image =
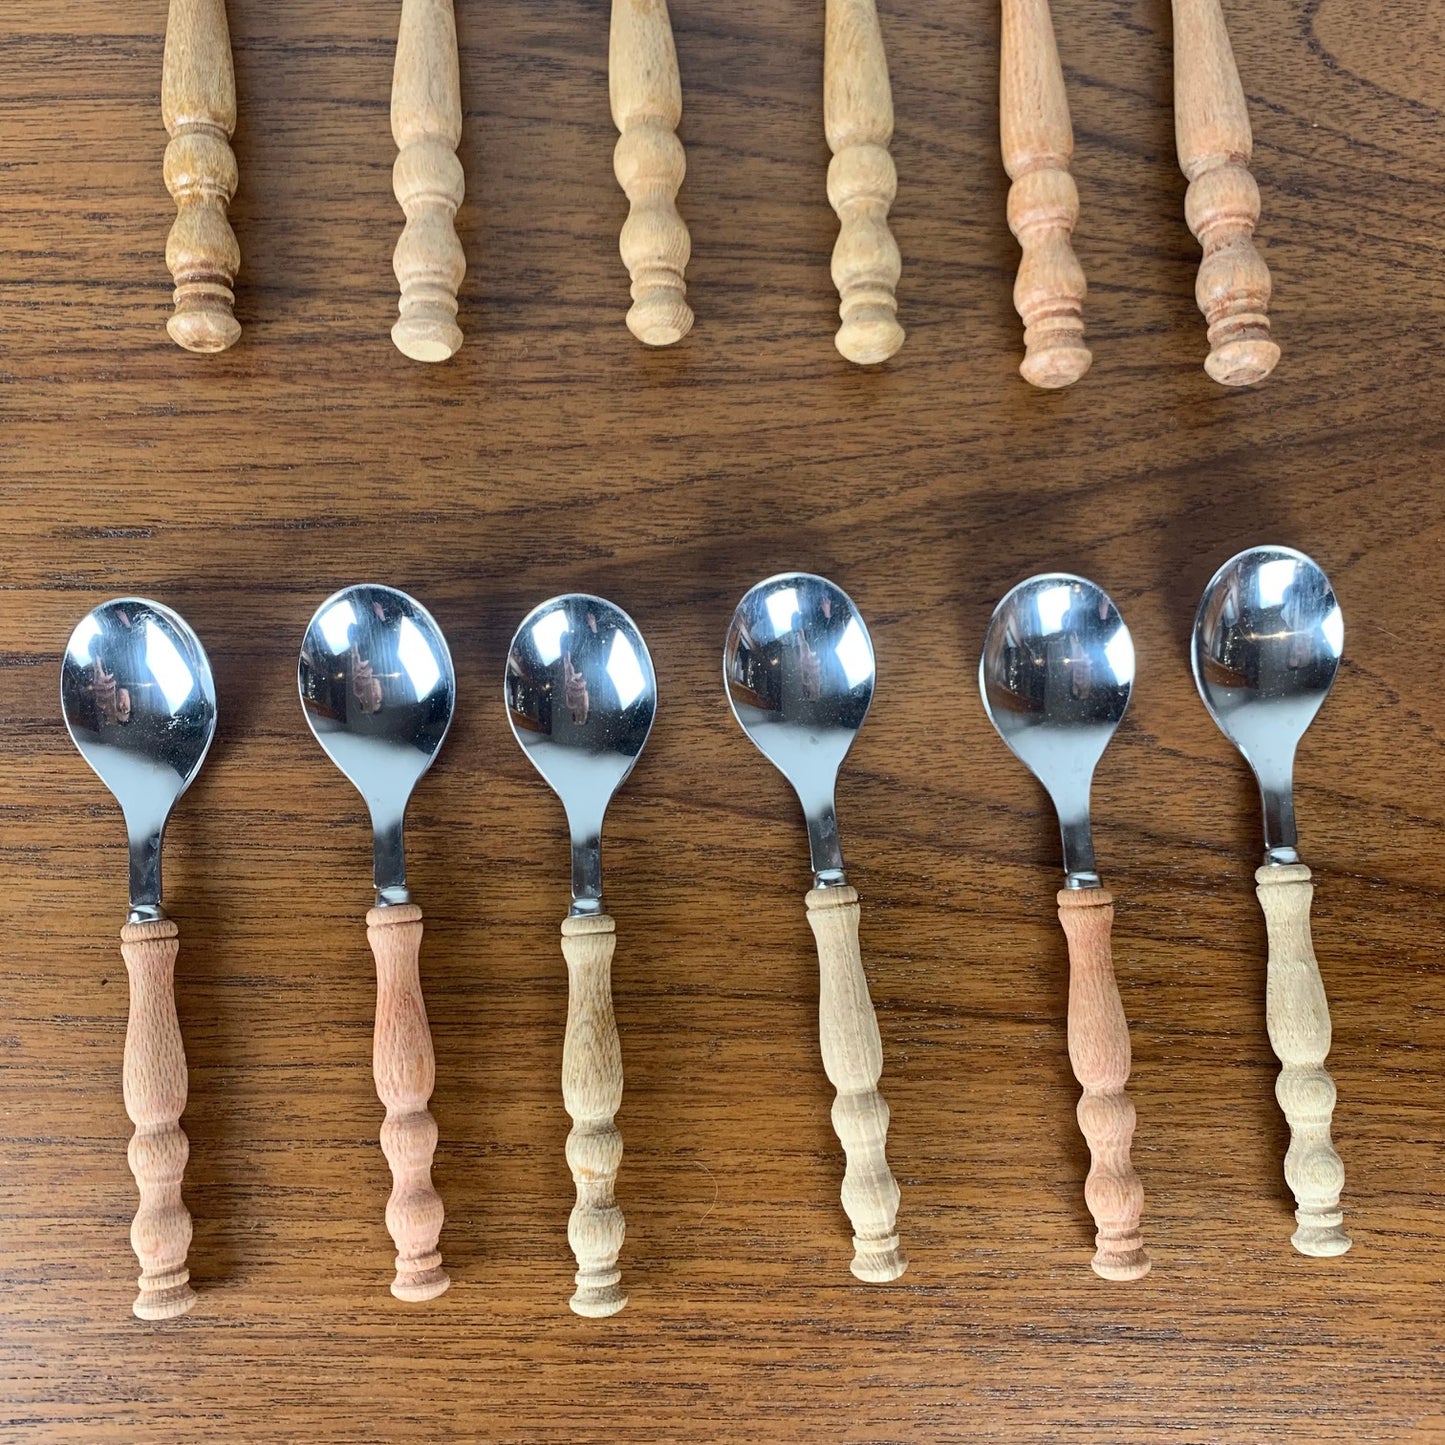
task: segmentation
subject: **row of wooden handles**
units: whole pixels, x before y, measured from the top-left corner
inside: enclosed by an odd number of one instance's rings
[[[187,1093],[186,1066],[172,989],[179,937],[173,920],[127,925],[121,944],[131,984],[124,1073],[125,1106],[136,1127],[129,1158],[141,1194],[131,1238],[142,1268],[135,1314],[163,1320],[186,1312],[194,1302],[186,1260],[193,1226],[180,1191],[189,1146],[179,1124]],[[1112,897],[1103,889],[1061,890],[1056,899],[1069,950],[1068,1052],[1082,1092],[1076,1113],[1092,1157],[1083,1193],[1097,1230],[1093,1270],[1108,1280],[1137,1280],[1151,1269],[1139,1230],[1144,1192],[1130,1160],[1136,1109],[1126,1089],[1130,1068],[1130,1041],[1111,957]],[[861,960],[858,894],[849,886],[812,889],[806,901],[820,964],[819,1026],[822,1062],[836,1095],[831,1118],[847,1159],[841,1199],[854,1231],[853,1275],[878,1284],[898,1278],[908,1266],[897,1232],[899,1189],[885,1157],[889,1110],[878,1089],[883,1062],[881,1039]],[[379,980],[373,1058],[376,1089],[386,1111],[380,1139],[394,1178],[385,1219],[396,1248],[394,1296],[424,1302],[449,1288],[439,1249],[444,1209],[430,1172],[439,1133],[428,1107],[435,1080],[434,1053],[419,979],[422,910],[408,903],[370,910],[366,922]],[[572,1309],[583,1316],[608,1317],[626,1304],[618,1262],[626,1227],[614,1193],[623,1144],[614,1119],[622,1101],[622,1058],[610,991],[615,924],[607,914],[566,918],[561,944],[569,975],[569,1004],[562,1066],[563,1100],[573,1123],[565,1151],[577,1189],[567,1235],[578,1265]],[[1305,1255],[1334,1256],[1349,1248],[1339,1207],[1344,1170],[1330,1140],[1335,1087],[1323,1065],[1330,1046],[1330,1019],[1309,932],[1312,885],[1307,867],[1264,866],[1255,875],[1269,935],[1267,1025],[1282,1067],[1275,1092],[1292,1131],[1284,1172],[1297,1202],[1294,1244]]]
[[[1268,375],[1278,358],[1267,315],[1271,278],[1252,241],[1261,201],[1248,167],[1253,138],[1219,0],[1174,0],[1176,146],[1187,179],[1186,220],[1204,250],[1195,296],[1208,324],[1208,374],[1225,385],[1248,385]],[[1024,379],[1045,389],[1069,385],[1089,368],[1082,313],[1086,282],[1071,243],[1080,203],[1069,169],[1074,141],[1048,0],[1002,0],[1001,143],[1009,178],[1008,222],[1023,251],[1013,299],[1025,325]],[[453,0],[403,0],[391,99],[391,127],[398,150],[392,185],[407,220],[393,260],[401,295],[392,340],[410,358],[432,362],[448,359],[462,344],[456,301],[466,262],[453,222],[465,189],[457,155],[462,115]],[[168,132],[165,179],[179,209],[166,252],[175,285],[175,312],[167,328],[178,344],[195,351],[222,351],[239,337],[232,288],[241,257],[225,211],[238,180],[229,138],[236,121],[235,88],[223,0],[171,0],[161,101]],[[902,261],[887,221],[898,183],[889,148],[893,131],[892,90],[874,0],[825,0],[824,127],[832,154],[826,190],[841,223],[831,269],[841,299],[837,349],[850,361],[867,366],[891,358],[904,342],[895,295]],[[693,324],[684,277],[692,243],[675,204],[686,161],[677,133],[682,92],[666,0],[612,0],[609,90],[618,139],[613,168],[631,206],[619,243],[633,286],[627,325],[640,341],[657,347],[681,340]]]

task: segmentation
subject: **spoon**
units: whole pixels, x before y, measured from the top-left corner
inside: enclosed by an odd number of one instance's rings
[[[623,1089],[622,1061],[611,996],[611,968],[616,924],[602,908],[601,830],[609,801],[635,764],[653,725],[657,691],[652,661],[640,633],[628,615],[600,597],[570,593],[545,602],[528,614],[513,637],[506,663],[504,690],[510,726],[527,756],[563,802],[572,839],[572,906],[562,925],[562,949],[569,973],[569,1003],[562,1069],[564,1102],[573,1122],[566,1149],[578,1193],[567,1233],[578,1267],[570,1307],[579,1315],[605,1318],[627,1304],[617,1260],[625,1235],[625,1219],[614,1201],[623,1142],[614,1122]]]
[[[1036,575],[1014,587],[997,606],[986,633],[978,677],[985,711],[1005,743],[1042,783],[1058,812],[1066,885],[1057,895],[1058,914],[1068,941],[1070,968],[1068,1043],[1071,1065],[1083,1092],[1076,1112],[1092,1158],[1084,1195],[1098,1231],[1092,1269],[1107,1280],[1133,1280],[1148,1274],[1151,1264],[1138,1231],[1144,1195],[1130,1158],[1136,1110],[1126,1088],[1131,1062],[1130,1040],[1111,958],[1112,895],[1103,888],[1096,868],[1089,814],[1093,771],[1129,705],[1135,662],[1132,639],[1111,599],[1094,583],[1067,573]]]
[[[62,664],[61,702],[67,728],[81,754],[120,803],[128,836],[130,909],[120,940],[131,991],[123,1070],[124,1105],[136,1129],[128,1154],[141,1199],[130,1237],[141,1267],[133,1313],[142,1319],[161,1320],[185,1314],[195,1302],[186,1259],[193,1225],[180,1193],[190,1146],[178,1122],[186,1104],[188,1077],[173,992],[179,929],[161,908],[161,849],[165,826],[174,805],[198,773],[216,731],[216,696],[209,662],[199,640],[178,613],[149,600],[122,597],[95,608],[73,629]]]
[[[1339,1203],[1345,1172],[1330,1138],[1336,1086],[1323,1065],[1332,1041],[1328,1006],[1310,935],[1311,873],[1299,858],[1292,793],[1293,765],[1297,745],[1331,688],[1343,647],[1343,617],[1325,573],[1308,557],[1286,547],[1258,547],[1239,553],[1217,572],[1204,593],[1195,620],[1191,663],[1200,694],[1214,721],[1250,763],[1262,795],[1266,860],[1255,876],[1269,941],[1266,1011],[1268,1034],[1282,1066],[1275,1093],[1292,1131],[1284,1168],[1297,1205],[1293,1246],[1303,1254],[1328,1258],[1350,1249]]]
[[[805,898],[820,962],[820,1041],[825,1073],[838,1092],[831,1117],[847,1159],[841,1200],[854,1229],[853,1275],[880,1284],[898,1278],[908,1266],[895,1228],[900,1191],[884,1157],[889,1110],[877,1088],[882,1066],[881,1040],[861,961],[858,893],[847,884],[837,828],[834,797],[837,773],[867,713],[874,689],[875,659],[867,628],[849,596],[824,577],[792,572],[759,583],[740,600],[731,621],[724,648],[724,681],[730,705],[742,728],[794,788],[806,817],[815,884]]]
[[[432,1299],[449,1288],[437,1244],[445,1212],[430,1175],[438,1129],[427,1107],[435,1082],[435,1060],[417,966],[424,922],[407,888],[403,841],[404,812],[415,785],[430,766],[448,731],[455,705],[455,675],[445,639],[430,614],[407,594],[378,584],[344,588],[321,604],[304,633],[298,668],[300,698],[308,724],[325,752],[365,798],[372,822],[376,905],[367,914],[367,934],[376,961],[378,985],[373,1060],[376,1089],[387,1113],[379,1137],[394,1180],[385,1218],[398,1252],[391,1294],[409,1302]]]

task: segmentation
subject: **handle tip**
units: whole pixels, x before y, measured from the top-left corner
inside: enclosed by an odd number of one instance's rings
[[[1091,352],[1082,343],[1082,324],[1074,328],[1068,328],[1031,345],[1019,369],[1022,377],[1033,386],[1042,389],[1060,389],[1076,382],[1089,370],[1092,360]]]
[[[577,1289],[569,1301],[571,1309],[579,1316],[590,1318],[606,1318],[619,1312],[628,1302],[628,1296],[621,1288],[619,1271],[612,1271],[611,1280],[582,1282],[579,1278]]]
[[[138,1318],[150,1321],[160,1321],[176,1318],[189,1312],[198,1298],[188,1282],[189,1274],[184,1270],[179,1281],[160,1288],[149,1287],[143,1281],[141,1290],[133,1304],[133,1313]]]
[[[450,1282],[449,1277],[439,1265],[423,1271],[398,1272],[391,1286],[393,1297],[409,1302],[423,1302],[437,1297],[448,1290]]]
[[[1274,369],[1280,357],[1280,347],[1266,336],[1238,337],[1213,348],[1205,361],[1205,369],[1211,378],[1222,385],[1240,387],[1255,384],[1266,378]]]
[[[1102,1278],[1113,1281],[1128,1281],[1140,1279],[1150,1272],[1152,1265],[1150,1257],[1142,1246],[1126,1250],[1101,1246],[1091,1262],[1094,1272]]]
[[[198,353],[215,353],[228,349],[240,338],[241,329],[232,312],[232,293],[227,289],[220,295],[222,288],[207,288],[204,295],[188,295],[179,290],[176,294],[176,310],[167,323],[167,331],[173,341],[186,350]]]
[[[659,347],[675,344],[688,334],[694,323],[694,313],[682,298],[681,288],[677,286],[658,286],[641,294],[627,313],[626,322],[631,333],[646,346]]]
[[[1292,1236],[1291,1242],[1296,1250],[1306,1256],[1321,1258],[1338,1257],[1351,1249],[1352,1241],[1339,1223],[1328,1225],[1301,1222]]]
[[[835,337],[835,345],[842,356],[857,365],[874,365],[889,359],[899,351],[905,339],[905,332],[890,309],[881,306],[860,308],[841,325]]]
[[[893,1246],[881,1249],[858,1250],[851,1264],[851,1271],[856,1278],[869,1283],[888,1283],[901,1277],[907,1269],[908,1259],[896,1242]]]
[[[460,349],[463,339],[462,333],[450,316],[439,309],[439,314],[430,314],[425,311],[417,310],[397,321],[392,328],[391,336],[397,349],[412,360],[435,363],[447,360]]]

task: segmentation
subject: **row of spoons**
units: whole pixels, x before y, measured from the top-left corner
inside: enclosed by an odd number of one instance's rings
[[[124,597],[96,607],[72,632],[62,667],[62,705],[70,736],[122,806],[130,848],[130,909],[121,939],[132,991],[123,1076],[126,1108],[136,1128],[129,1155],[141,1197],[131,1236],[142,1269],[134,1313],[149,1320],[178,1316],[195,1303],[186,1262],[192,1225],[180,1191],[189,1146],[179,1125],[188,1083],[173,991],[178,929],[161,908],[161,838],[172,807],[199,771],[216,729],[215,688],[204,648],[181,616],[156,602]],[[386,1116],[380,1139],[394,1178],[385,1218],[397,1250],[394,1296],[429,1300],[449,1287],[438,1247],[444,1209],[429,1175],[438,1132],[428,1108],[436,1069],[418,970],[423,918],[407,887],[403,829],[407,802],[446,738],[457,695],[452,658],[439,626],[420,603],[391,587],[359,584],[326,599],[305,630],[297,672],[302,709],[317,741],[363,796],[372,819],[375,902],[366,919],[378,977],[373,1073]],[[1088,813],[1093,773],[1130,700],[1135,662],[1132,639],[1109,595],[1084,578],[1054,572],[1021,582],[999,603],[987,630],[979,671],[984,707],[1005,742],[1046,787],[1060,816],[1065,882],[1057,901],[1071,956],[1067,1047],[1082,1093],[1077,1116],[1093,1158],[1084,1193],[1098,1230],[1093,1270],[1108,1279],[1138,1279],[1151,1268],[1139,1231],[1144,1195],[1129,1158],[1136,1113],[1126,1090],[1131,1046],[1111,959],[1112,900],[1097,872]],[[522,621],[507,652],[504,693],[513,735],[563,803],[572,847],[572,902],[561,932],[570,985],[562,1090],[573,1124],[566,1150],[578,1192],[567,1235],[578,1265],[571,1307],[582,1316],[610,1316],[626,1304],[617,1262],[625,1231],[613,1190],[623,1148],[615,1121],[623,1071],[609,983],[616,928],[603,906],[601,835],[606,809],[648,740],[658,693],[650,654],[633,620],[604,598],[572,593],[544,602]],[[853,1274],[874,1283],[896,1279],[907,1267],[895,1224],[900,1194],[884,1154],[890,1112],[878,1089],[883,1051],[859,951],[859,901],[845,874],[834,802],[837,773],[871,705],[876,666],[869,631],[849,596],[823,577],[791,572],[757,584],[738,604],[724,641],[724,682],[736,720],[793,787],[804,810],[814,879],[805,900],[820,959],[820,1053],[837,1095],[831,1117],[847,1158],[841,1199],[854,1230]],[[1330,1043],[1329,1016],[1309,937],[1310,872],[1299,860],[1291,797],[1294,748],[1331,686],[1344,641],[1341,614],[1324,572],[1293,549],[1266,546],[1239,554],[1216,573],[1197,611],[1193,648],[1194,675],[1206,707],[1253,767],[1264,802],[1266,858],[1256,877],[1269,931],[1268,1031],[1283,1066],[1276,1093],[1292,1130],[1284,1171],[1297,1199],[1297,1249],[1333,1256],[1349,1248],[1338,1203],[1344,1172],[1329,1138],[1335,1087],[1322,1065]]]

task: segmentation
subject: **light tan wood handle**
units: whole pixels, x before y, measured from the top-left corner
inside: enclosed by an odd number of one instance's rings
[[[1026,354],[1019,373],[1033,385],[1052,390],[1079,380],[1091,365],[1091,354],[1084,344],[1082,310],[1087,285],[1070,240],[1079,212],[1079,198],[1069,169],[1073,151],[1073,134],[1048,0],[1003,0],[1000,81],[1001,150],[1005,168],[1012,181],[1008,199],[1008,222],[1023,251],[1013,301],[1025,325]]]
[[[849,886],[813,889],[806,896],[809,922],[816,939],[820,968],[820,1043],[825,1072],[837,1091],[831,1118],[847,1159],[841,1202],[853,1226],[855,1255],[850,1269],[857,1278],[871,1282],[887,1282],[900,1277],[908,1266],[895,1225],[901,1193],[886,1161],[885,1148],[890,1112],[877,1086],[882,1070],[882,1043],[861,960],[858,894]]]
[[[193,1222],[182,1200],[182,1182],[189,1151],[188,1140],[178,1123],[187,1102],[188,1075],[174,997],[174,969],[179,946],[177,925],[168,919],[126,925],[122,931],[122,953],[129,979],[129,1015],[123,1062],[123,1088],[126,1111],[135,1127],[127,1156],[139,1190],[140,1204],[132,1225],[131,1242],[142,1269],[133,1313],[144,1320],[162,1320],[185,1314],[195,1303],[187,1262]]]
[[[226,211],[238,184],[237,163],[229,142],[236,123],[235,83],[224,0],[170,0],[163,64],[162,115],[170,140],[164,156],[164,181],[177,206],[177,216],[167,240],[166,261],[174,282],[174,312],[167,324],[168,334],[181,346],[194,352],[219,352],[237,341],[241,329],[234,316],[234,282],[240,263],[239,246]]]
[[[1296,1249],[1309,1256],[1328,1257],[1345,1253],[1353,1242],[1344,1231],[1339,1201],[1344,1182],[1344,1168],[1331,1139],[1331,1122],[1336,1099],[1335,1084],[1323,1065],[1331,1044],[1331,1025],[1326,997],[1312,943],[1310,917],[1313,889],[1309,867],[1298,865],[1265,865],[1256,871],[1257,893],[1266,918],[1269,948],[1267,975],[1266,1019],[1271,1044],[1283,1067],[1276,1083],[1276,1096],[1289,1124],[1291,1139],[1283,1168],[1296,1201],[1297,1228],[1291,1239]]]
[[[438,1137],[437,1126],[427,1107],[435,1082],[435,1059],[419,977],[418,960],[423,931],[421,908],[411,903],[370,909],[366,928],[377,968],[378,993],[375,1020],[373,1066],[377,1093],[387,1112],[379,1138],[394,1179],[386,1213],[387,1226],[397,1250],[391,1294],[406,1301],[428,1301],[447,1290],[450,1280],[442,1268],[438,1242],[444,1216],[442,1201],[431,1180],[431,1167]]]
[[[578,1266],[570,1306],[579,1316],[604,1317],[616,1313],[627,1303],[617,1262],[625,1234],[625,1220],[615,1201],[615,1183],[624,1147],[614,1119],[622,1099],[623,1079],[621,1054],[611,995],[611,964],[616,940],[613,918],[599,914],[567,917],[562,923],[562,949],[569,973],[569,1000],[562,1073],[564,1103],[573,1122],[565,1151],[576,1187],[576,1202],[569,1219],[568,1238]]]
[[[1080,1127],[1092,1154],[1084,1195],[1097,1229],[1093,1270],[1108,1280],[1132,1280],[1146,1275],[1152,1265],[1138,1230],[1145,1196],[1129,1155],[1136,1122],[1135,1106],[1125,1088],[1132,1063],[1127,1024],[1112,965],[1111,936],[1113,909],[1111,894],[1102,889],[1062,890],[1057,895],[1059,917],[1068,941],[1070,972],[1068,1016],[1068,1051],[1075,1076],[1083,1091],[1077,1111]]]
[[[398,152],[393,171],[393,192],[407,219],[394,254],[393,267],[400,288],[399,317],[392,330],[393,343],[409,358],[430,363],[446,360],[460,348],[463,338],[457,323],[457,292],[466,271],[465,255],[455,230],[455,216],[464,196],[464,173],[455,152],[460,140],[462,120],[457,42],[452,0],[403,0],[391,94],[391,129]]]
[[[685,151],[676,134],[682,107],[680,78],[666,0],[613,0],[610,27],[609,84],[612,117],[620,135],[614,153],[614,173],[631,206],[620,237],[620,253],[630,275],[633,304],[625,319],[633,335],[649,346],[675,344],[692,328],[694,316],[686,300],[684,273],[691,252],[690,237],[675,202],[685,174]]]
[[[896,193],[896,170],[888,148],[893,133],[893,110],[887,63],[874,0],[826,0],[824,63],[824,128],[832,155],[827,178],[828,198],[841,223],[831,262],[831,275],[840,295],[841,326],[834,339],[838,350],[847,359],[861,365],[880,363],[898,352],[905,338],[897,319],[896,289],[901,272],[900,252],[888,225],[888,214]]]
[[[1269,308],[1271,277],[1251,238],[1262,209],[1258,187],[1248,168],[1252,152],[1252,135],[1243,92],[1219,0],[1173,0],[1176,140],[1180,166],[1189,182],[1185,203],[1186,222],[1202,246],[1203,257],[1196,285],[1196,300],[1208,324],[1210,351],[1204,367],[1213,380],[1232,386],[1250,385],[1267,377],[1279,359],[1280,349],[1270,336]]]

